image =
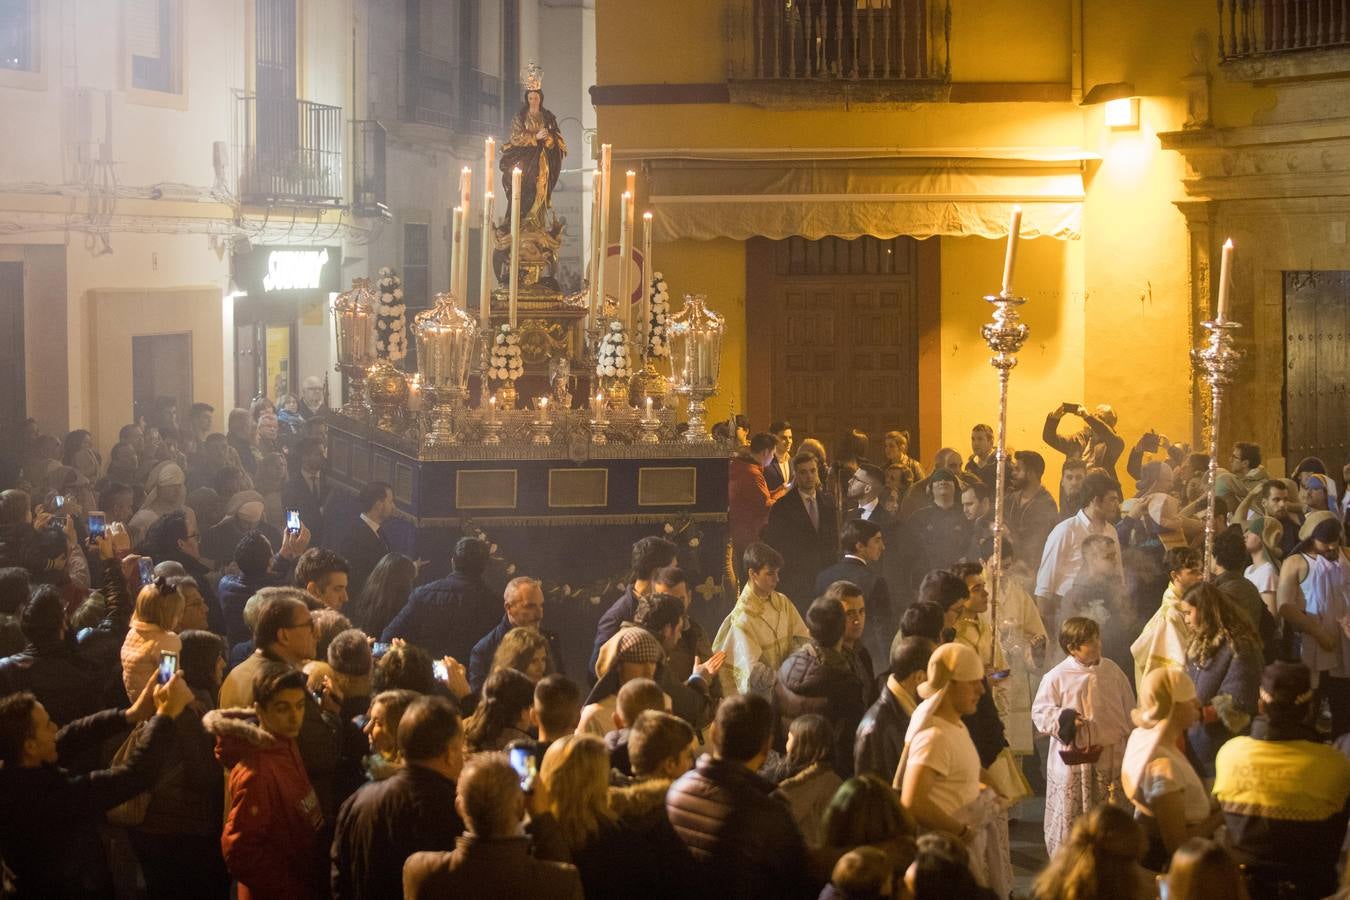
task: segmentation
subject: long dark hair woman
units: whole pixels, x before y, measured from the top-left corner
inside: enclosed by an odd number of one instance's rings
[[[472,752],[502,750],[514,740],[531,738],[527,730],[531,725],[530,714],[533,708],[534,686],[525,675],[513,669],[503,668],[490,674],[482,689],[482,700],[475,712],[465,723],[464,727],[468,749]]]
[[[407,602],[417,573],[417,567],[413,560],[399,553],[391,552],[382,557],[372,571],[361,594],[346,612],[354,625],[371,635],[379,636]]]

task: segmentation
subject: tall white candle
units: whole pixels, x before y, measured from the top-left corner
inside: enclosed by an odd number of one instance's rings
[[[626,172],[625,191],[635,198],[636,196],[636,172],[633,170],[627,170]]]
[[[1230,237],[1224,243],[1222,249],[1218,299],[1216,320],[1221,322],[1227,320],[1227,312],[1230,265],[1233,249],[1233,243]]]
[[[491,190],[494,178],[495,160],[495,138],[488,136],[484,142],[485,180],[485,189]]]
[[[459,250],[460,256],[458,265],[459,283],[455,285],[456,292],[464,300],[466,313],[469,309],[468,296],[468,272],[469,236],[472,220],[472,206],[471,202],[472,186],[472,169],[466,166],[461,169],[461,200],[460,205],[462,209],[461,230]]]
[[[457,205],[452,213],[450,265],[449,290],[459,298],[458,290],[461,258],[460,253],[460,243],[462,235],[463,208]]]
[[[653,398],[648,395],[645,399],[645,419],[649,421],[652,419],[653,411]]]
[[[641,314],[639,329],[647,337],[642,341],[641,354],[643,360],[647,358],[650,331],[652,326],[650,304],[651,282],[654,271],[651,264],[652,232],[653,214],[649,211],[644,211],[643,217],[642,281],[640,310]]]
[[[1014,271],[1020,233],[1020,227],[1022,216],[1022,211],[1020,205],[1014,205],[1011,214],[1006,250],[1001,292],[1003,296],[1012,296],[1013,286]]]
[[[589,291],[588,300],[590,321],[588,325],[593,328],[598,319],[601,305],[598,301],[598,284],[600,261],[600,215],[602,179],[600,169],[593,171],[592,183],[592,210],[589,239]]]
[[[626,329],[631,332],[630,314],[631,304],[631,246],[630,242],[631,226],[630,214],[631,206],[631,195],[626,191],[621,195],[620,242],[619,262],[620,260],[619,305],[618,314]]]
[[[522,171],[518,166],[512,169],[511,236],[510,268],[509,277],[509,324],[514,328],[517,323],[517,313],[519,270],[519,258],[520,194]]]
[[[490,307],[491,293],[494,281],[492,270],[492,257],[495,233],[492,220],[493,192],[489,189],[484,196],[484,205],[482,217],[482,244],[480,282],[480,303],[479,310],[480,326],[486,334],[490,326]]]
[[[600,237],[597,253],[598,264],[597,271],[597,313],[603,320],[605,301],[605,271],[608,254],[609,238],[609,223],[611,188],[611,164],[612,146],[608,144],[601,144]]]

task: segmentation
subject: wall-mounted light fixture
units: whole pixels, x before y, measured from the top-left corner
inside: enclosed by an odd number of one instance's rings
[[[1107,127],[1117,130],[1137,129],[1139,125],[1139,99],[1131,82],[1115,82],[1095,85],[1084,96],[1080,105],[1085,106],[1104,104],[1104,122]]]

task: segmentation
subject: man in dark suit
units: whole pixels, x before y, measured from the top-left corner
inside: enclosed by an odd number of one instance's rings
[[[534,629],[547,640],[551,673],[565,674],[558,634],[540,628],[544,613],[544,599],[540,581],[527,576],[518,576],[506,584],[503,601],[504,615],[499,623],[472,647],[468,669],[468,677],[471,689],[475,695],[479,694],[490,672],[494,655],[503,638],[514,627]]]
[[[764,468],[763,472],[768,490],[772,493],[792,480],[792,463],[793,433],[791,422],[786,421],[771,423],[770,432],[777,440],[774,454]]]
[[[391,550],[382,532],[383,523],[394,515],[395,505],[391,486],[385,482],[373,481],[367,484],[358,497],[360,507],[363,511],[344,537],[338,552],[347,560],[350,568],[348,593],[354,597],[359,597],[369,576],[380,559]]]
[[[282,509],[295,509],[299,511],[302,523],[311,530],[311,543],[317,546],[321,544],[323,538],[322,531],[323,508],[326,503],[330,488],[326,472],[326,456],[324,443],[316,438],[302,438],[293,453],[290,475],[282,490]]]
[[[819,572],[815,582],[816,595],[824,594],[832,583],[839,581],[850,582],[858,587],[866,601],[866,627],[862,642],[874,659],[885,659],[896,625],[894,607],[887,582],[876,570],[885,548],[884,536],[876,523],[862,519],[854,519],[845,523],[840,538],[840,546],[843,551],[843,558]]]
[[[886,546],[879,563],[874,567],[886,581],[892,597],[892,612],[897,616],[906,582],[903,565],[905,556],[900,540],[900,526],[897,514],[886,509],[885,502],[887,494],[885,476],[881,468],[869,463],[862,463],[849,481],[847,487],[848,498],[855,506],[846,513],[845,520],[860,519],[873,523],[879,527]],[[886,658],[884,651],[878,659]]]
[[[835,508],[831,497],[820,488],[820,477],[815,456],[808,452],[800,452],[793,459],[794,487],[775,503],[763,533],[763,540],[780,553],[786,561],[780,575],[779,588],[803,614],[817,595],[814,591],[816,574],[828,565],[836,552],[836,535]]]

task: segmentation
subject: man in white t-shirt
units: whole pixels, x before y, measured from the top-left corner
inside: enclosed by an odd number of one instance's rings
[[[1119,486],[1104,474],[1093,472],[1083,481],[1082,496],[1084,505],[1077,514],[1060,522],[1051,532],[1044,547],[1036,580],[1035,595],[1045,621],[1057,621],[1056,613],[1060,602],[1073,586],[1083,563],[1082,545],[1084,539],[1093,534],[1099,534],[1119,543],[1114,523],[1120,516],[1121,496]],[[1121,565],[1117,554],[1117,569]]]

